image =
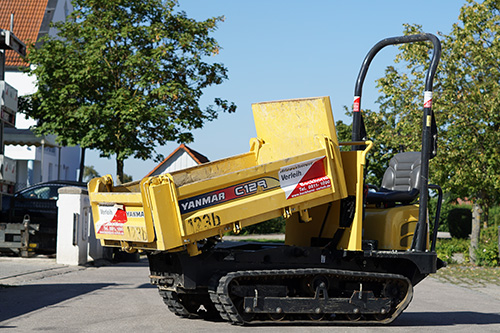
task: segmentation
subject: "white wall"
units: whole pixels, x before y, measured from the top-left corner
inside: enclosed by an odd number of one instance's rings
[[[5,73],[5,81],[12,86],[18,91],[18,96],[22,96],[34,93],[36,90],[36,77],[28,75],[24,73],[16,71],[9,71]],[[66,20],[67,15],[69,15],[73,9],[70,0],[58,0],[52,21],[55,22]],[[32,119],[26,119],[24,115],[20,114],[16,114],[16,127],[22,129],[35,125],[37,123]],[[49,36],[57,36],[57,30],[53,28],[49,28]]]
[[[198,165],[196,161],[187,153],[184,150],[180,149],[165,163],[158,168],[153,175],[165,174],[163,173],[168,173]]]
[[[10,145],[5,147],[5,155],[13,159],[18,160],[17,167],[17,179],[20,187],[26,186],[28,177],[28,160],[34,160],[33,183],[43,182],[58,179],[59,161],[59,152],[58,148],[45,148],[43,155],[43,166],[42,163],[42,148],[33,146],[14,146]],[[63,147],[61,150],[61,164],[59,176],[59,180],[76,180],[79,167],[80,151],[80,147]],[[10,71],[5,73],[5,81],[18,90],[18,96],[30,95],[36,91],[36,78],[17,71]],[[53,22],[65,20],[73,8],[71,4],[71,0],[58,0],[53,18]],[[25,129],[37,124],[33,119],[27,119],[24,114],[16,113],[16,128]],[[49,35],[56,36],[57,32],[54,28],[50,28]]]
[[[24,73],[18,72],[5,72],[5,81],[10,85],[15,88],[18,92],[18,96],[22,96],[31,94],[36,91],[35,82],[35,78],[31,77]],[[24,114],[16,113],[16,122],[15,124],[16,128],[25,129],[37,124],[32,118],[27,119]]]
[[[12,145],[9,145],[5,146],[5,155],[10,158],[12,159],[19,160],[34,160],[36,156],[36,147],[34,146],[26,146]]]
[[[60,174],[58,179],[59,157],[59,148],[53,148],[45,147],[43,159],[42,173],[43,173],[41,181],[60,180],[77,180],[77,174],[79,167],[80,151],[80,147],[62,147],[60,151],[61,155],[61,159]],[[36,160],[42,162],[42,147],[36,147]]]
[[[59,170],[59,148],[45,147],[43,158],[43,169],[42,166],[42,147],[28,146],[17,146],[9,145],[5,147],[5,156],[17,160],[17,181],[18,185],[16,189],[18,190],[30,185],[33,185],[40,182],[45,182],[53,180],[65,180],[76,181],[78,174],[80,154],[80,147],[63,147],[60,149],[61,157]],[[32,178],[29,180],[29,161],[32,160]]]
[[[57,202],[58,210],[57,250],[56,255],[56,261],[58,264],[73,265],[81,265],[86,263],[90,260],[95,260],[107,257],[106,249],[101,246],[100,242],[95,236],[94,226],[92,222],[91,209],[87,191],[80,188],[67,187],[59,189],[59,198]]]

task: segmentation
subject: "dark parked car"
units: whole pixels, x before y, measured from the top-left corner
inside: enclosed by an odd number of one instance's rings
[[[23,223],[24,215],[29,215],[31,224],[39,224],[39,230],[35,234],[30,236],[30,244],[36,244],[35,251],[42,253],[56,253],[56,247],[57,223],[58,209],[57,205],[58,193],[58,189],[62,187],[73,186],[86,188],[86,183],[82,183],[70,181],[50,181],[52,182],[41,183],[28,187],[17,192],[12,196],[2,196],[2,216],[0,222]]]

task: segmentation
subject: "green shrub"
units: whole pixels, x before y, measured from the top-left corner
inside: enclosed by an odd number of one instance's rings
[[[456,201],[454,196],[450,194],[445,194],[442,202],[439,222],[439,226],[438,230],[441,231],[448,232],[449,230],[447,220],[449,213],[452,209],[457,208]],[[438,196],[430,196],[429,199],[429,219],[431,226],[431,230],[433,230],[436,211],[437,210]],[[468,205],[461,205],[460,208],[468,208]]]
[[[499,265],[498,240],[498,227],[492,226],[481,230],[480,242],[476,251],[476,265],[481,266],[495,267]],[[438,239],[436,249],[437,254],[440,259],[450,264],[456,263],[452,256],[457,253],[462,253],[466,262],[469,262],[469,255],[470,239],[465,239],[453,238],[451,239]]]
[[[286,221],[282,216],[277,218],[273,219],[260,223],[245,227],[240,234],[242,235],[257,234],[262,234],[285,233],[285,225]]]
[[[456,253],[463,253],[465,261],[469,261],[469,251],[470,241],[467,239],[463,239],[453,238],[451,239],[438,239],[436,246],[436,251],[439,258],[444,261],[450,264],[455,263],[453,256]]]
[[[472,213],[469,208],[465,208],[463,206],[454,208],[448,213],[447,220],[449,231],[452,237],[457,238],[463,239],[468,237],[471,232],[472,224]]]
[[[498,227],[494,226],[489,227],[481,230],[480,241],[479,245],[476,251],[476,264],[479,266],[484,266],[493,267],[498,266],[499,261],[498,244]]]
[[[437,207],[438,198],[436,197],[429,197],[429,221],[431,229],[429,230],[434,230],[434,224]],[[443,202],[441,209],[440,217],[439,222],[439,226],[438,231],[448,231],[448,227],[446,221],[447,212],[445,211],[447,206],[445,202]]]
[[[489,214],[488,225],[494,225],[499,226],[500,224],[500,206],[494,206],[489,209]]]

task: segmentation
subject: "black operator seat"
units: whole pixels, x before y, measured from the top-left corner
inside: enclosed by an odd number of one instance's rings
[[[408,204],[417,199],[419,194],[420,176],[421,152],[403,152],[395,155],[389,162],[389,166],[384,174],[381,186],[375,192],[369,191],[366,198],[366,203],[369,204],[383,205],[385,207],[394,207],[397,203]]]

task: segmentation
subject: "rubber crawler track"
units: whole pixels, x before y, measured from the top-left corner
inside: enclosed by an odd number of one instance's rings
[[[257,320],[247,318],[246,315],[239,312],[237,306],[234,304],[229,291],[229,286],[232,281],[236,281],[240,279],[249,280],[254,280],[256,284],[261,283],[267,279],[286,278],[298,278],[306,276],[326,275],[333,276],[346,280],[363,282],[377,282],[381,283],[392,282],[404,283],[407,287],[406,294],[401,298],[399,303],[394,305],[388,313],[386,317],[379,320],[376,320],[369,316],[360,316],[354,320],[344,316],[331,316],[327,319],[320,321],[335,324],[364,324],[377,325],[388,324],[395,320],[406,308],[412,299],[413,293],[413,289],[409,280],[404,276],[395,274],[349,271],[330,269],[287,269],[283,270],[238,271],[229,273],[221,278],[217,286],[213,287],[209,290],[210,298],[223,319],[237,325],[241,325],[251,323],[259,323],[272,321],[272,314],[269,312],[269,319],[263,319],[261,315]],[[296,323],[317,321],[311,318],[307,318],[303,315],[298,315],[289,313],[279,319],[282,322],[288,322],[292,321]]]
[[[188,318],[193,318],[197,317],[197,315],[190,312],[186,309],[178,298],[176,293],[171,291],[163,290],[159,290],[159,292],[165,304],[167,305],[168,309],[176,315],[181,317]]]

